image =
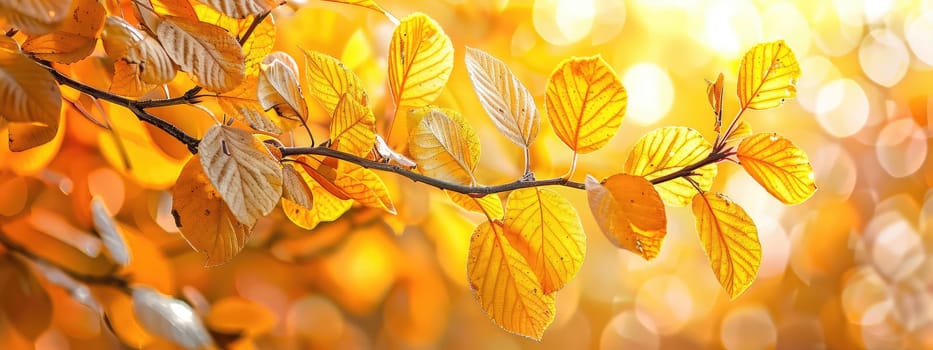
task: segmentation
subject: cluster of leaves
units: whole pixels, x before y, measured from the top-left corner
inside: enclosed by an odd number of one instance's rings
[[[555,318],[555,295],[582,267],[587,239],[577,211],[567,199],[544,186],[559,185],[585,190],[598,225],[612,243],[650,260],[659,254],[666,232],[665,205],[693,207],[697,230],[716,276],[731,298],[740,295],[755,279],[762,256],[755,225],[742,208],[721,194],[710,192],[720,161],[729,160],[739,164],[782,203],[795,204],[807,199],[816,190],[807,156],[791,142],[773,133],[754,134],[742,117],[745,111],[775,108],[793,96],[800,71],[794,55],[783,41],[759,44],[745,53],[738,74],[738,113],[723,131],[723,75],[708,86],[716,139],[710,143],[698,131],[684,127],[665,127],[649,132],[636,141],[620,172],[601,181],[588,174],[584,183],[572,181],[577,156],[606,146],[622,125],[628,94],[614,71],[600,56],[569,58],[556,67],[547,82],[545,101],[547,117],[555,133],[574,153],[569,172],[561,178],[536,180],[528,151],[539,133],[540,115],[533,96],[505,63],[480,49],[466,48],[465,65],[482,106],[503,135],[525,151],[525,172],[521,179],[503,185],[483,186],[475,180],[481,147],[476,131],[458,111],[431,105],[444,89],[453,68],[454,46],[436,21],[420,12],[397,20],[372,1],[339,1],[380,11],[397,25],[388,47],[388,82],[397,119],[405,118],[408,136],[404,151],[395,151],[376,131],[377,122],[360,78],[332,56],[304,49],[305,76],[301,75],[296,60],[285,52],[272,51],[276,29],[270,11],[282,3],[276,0],[151,0],[130,2],[133,15],[127,18],[121,8],[107,8],[96,0],[36,1],[23,6],[1,0],[0,16],[24,35],[12,31],[0,39],[0,107],[0,123],[10,131],[10,150],[24,150],[48,142],[57,130],[63,97],[59,84],[130,110],[142,121],[154,125],[186,144],[193,153],[173,186],[173,216],[183,236],[210,266],[225,263],[243,249],[257,220],[280,206],[292,223],[307,229],[338,218],[355,204],[396,212],[387,187],[374,170],[392,172],[446,190],[453,202],[488,219],[474,230],[470,243],[467,278],[480,306],[495,323],[508,331],[538,339]],[[142,287],[129,287],[142,327],[193,349],[212,342],[200,321],[177,300]],[[147,112],[147,108],[176,105],[204,108],[202,101],[213,101],[224,116],[197,138]],[[112,62],[112,77],[108,91],[91,87],[58,71],[55,66],[80,61],[92,53],[99,38]],[[331,118],[327,141],[314,145],[302,77],[314,98]],[[174,80],[179,70],[186,73],[195,84],[182,96],[158,98],[159,86]],[[106,223],[107,212],[97,231],[116,242],[108,245],[115,260],[122,259],[119,231]],[[302,126],[312,141],[309,147],[286,146],[279,139]],[[509,192],[504,205],[497,194]]]

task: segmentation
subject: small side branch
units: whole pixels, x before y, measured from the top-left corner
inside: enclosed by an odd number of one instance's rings
[[[105,275],[91,275],[78,272],[49,260],[39,255],[20,244],[12,240],[4,234],[0,234],[0,243],[10,251],[15,252],[35,262],[55,267],[74,279],[87,284],[111,286],[124,291],[130,291],[130,281],[122,276],[109,274]]]

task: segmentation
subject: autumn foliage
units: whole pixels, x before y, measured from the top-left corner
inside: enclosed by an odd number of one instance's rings
[[[629,92],[639,86],[624,86],[615,71],[601,56],[569,57],[553,69],[539,102],[509,65],[480,48],[454,46],[439,22],[420,12],[397,18],[372,1],[334,1],[379,11],[395,28],[388,43],[386,80],[389,103],[374,103],[360,77],[339,59],[305,45],[298,57],[273,49],[277,29],[272,11],[284,2],[276,0],[0,1],[0,20],[7,35],[0,37],[0,124],[8,132],[10,152],[42,152],[51,143],[61,144],[62,129],[73,127],[63,116],[86,119],[103,132],[95,142],[111,166],[147,190],[169,190],[172,216],[160,219],[176,229],[208,268],[234,261],[270,217],[285,218],[312,236],[325,223],[362,212],[403,225],[411,203],[401,198],[411,188],[408,179],[426,184],[415,191],[443,190],[452,203],[483,218],[469,240],[465,279],[478,305],[494,323],[509,332],[539,340],[556,317],[555,296],[577,274],[585,260],[587,239],[597,239],[596,232],[585,232],[579,209],[554,186],[585,191],[593,218],[609,243],[650,261],[659,255],[668,232],[666,206],[691,207],[697,234],[714,273],[728,297],[737,298],[754,282],[763,257],[754,220],[725,194],[712,191],[721,162],[736,163],[779,201],[791,205],[805,201],[817,190],[807,155],[789,140],[773,132],[752,132],[753,111],[777,108],[794,96],[801,72],[793,51],[781,40],[750,47],[739,63],[734,117],[727,119],[723,75],[708,83],[710,140],[688,126],[662,126],[633,141],[627,159],[606,161],[598,174],[577,174],[577,159],[605,147],[624,124]],[[80,209],[24,209],[2,219],[3,309],[25,337],[34,339],[49,325],[48,289],[66,289],[78,302],[100,311],[117,337],[128,346],[143,347],[161,338],[184,348],[228,347],[267,330],[272,318],[265,309],[234,297],[208,304],[195,288],[177,294],[147,283],[141,247],[146,238],[119,220],[103,198],[62,188]],[[435,105],[454,69],[465,69],[481,105],[501,135],[481,135],[456,108]],[[481,137],[503,137],[522,149],[522,177],[500,184],[480,184]],[[571,165],[562,176],[539,180],[531,152],[545,122],[572,154]],[[72,255],[84,253],[88,262],[79,266],[53,251],[40,251],[31,231],[45,231],[44,240],[63,240]],[[167,136],[173,145],[158,151],[182,155],[175,164],[150,155]],[[9,303],[37,305],[27,318],[22,307]],[[92,233],[67,234],[84,224]],[[455,55],[462,55],[465,67],[454,67]]]

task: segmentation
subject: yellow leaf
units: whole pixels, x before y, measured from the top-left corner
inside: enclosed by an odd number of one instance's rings
[[[638,140],[629,154],[623,166],[623,172],[652,180],[673,173],[702,160],[712,152],[712,145],[696,130],[685,127],[663,127],[647,133]],[[666,204],[676,206],[684,206],[688,204],[696,191],[692,184],[685,178],[678,178],[655,186],[662,199]],[[710,164],[693,171],[694,175],[690,176],[699,186],[703,191],[709,190],[717,171],[716,164]]]
[[[39,125],[50,126],[58,122],[61,110],[62,98],[58,85],[53,76],[49,72],[22,53],[0,49],[0,102],[0,116],[8,122],[21,123],[34,123]]]
[[[162,189],[170,188],[177,178],[187,159],[172,157],[161,148],[157,147],[151,132],[162,132],[157,130],[151,131],[128,110],[124,108],[110,104],[104,104],[105,109],[110,117],[111,126],[117,133],[103,132],[99,133],[97,137],[101,153],[111,166],[129,178],[147,188]],[[124,161],[124,153],[129,161],[129,167]]]
[[[235,18],[245,18],[251,15],[257,15],[271,10],[285,3],[285,0],[198,0],[201,2],[208,5],[230,17]]]
[[[139,86],[144,86],[165,83],[173,79],[176,73],[176,67],[160,43],[144,32],[131,25],[119,17],[108,16],[105,21],[104,27],[101,35],[103,46],[108,55],[118,60],[114,64],[116,70],[113,83],[119,91],[129,91],[140,90]],[[144,91],[134,94],[126,95],[141,95]]]
[[[608,178],[601,184],[593,177],[587,176],[585,184],[590,208],[595,219],[601,230],[610,242],[619,247],[640,255],[646,260],[651,260],[657,256],[666,235],[666,216],[664,204],[654,186],[643,177],[624,174],[617,174]]]
[[[709,102],[716,118],[715,121],[714,131],[718,134],[721,130],[722,122],[722,115],[724,91],[723,82],[724,77],[721,72],[715,82],[708,82],[707,94]]]
[[[760,133],[744,139],[740,144],[737,151],[737,157],[745,170],[772,195],[786,204],[798,204],[809,198],[816,190],[813,171],[806,153],[787,139],[772,133]]]
[[[52,319],[52,301],[44,287],[39,282],[28,266],[11,254],[3,254],[0,258],[0,286],[4,286],[0,291],[0,311],[8,321],[8,327],[12,327],[24,337],[31,340],[35,340],[50,326]]]
[[[301,177],[303,182],[308,186],[313,201],[313,205],[310,209],[289,200],[282,200],[282,208],[288,218],[298,226],[310,230],[314,228],[321,222],[334,221],[346,212],[352,205],[352,200],[344,200],[336,197],[329,191],[319,184],[317,180],[309,174],[309,167],[303,166],[294,168]]]
[[[697,231],[714,273],[727,293],[734,299],[747,289],[757,276],[761,261],[761,249],[755,224],[740,206],[719,194],[707,192],[703,194],[697,194],[693,199],[693,212],[695,216]]]
[[[323,0],[325,1],[346,4],[358,6],[377,11],[383,13],[388,14],[382,7],[372,0]]]
[[[389,46],[388,63],[389,86],[397,109],[424,106],[434,101],[442,92],[450,76],[453,66],[453,46],[450,39],[433,19],[422,13],[415,13],[403,19],[394,32]]]
[[[364,107],[368,104],[367,95],[364,89],[364,85],[360,78],[340,61],[333,57],[313,50],[304,50],[308,83],[313,96],[330,115],[334,115],[340,100],[346,94],[351,100]]]
[[[541,284],[543,293],[547,294],[559,290],[574,277],[581,267],[585,256],[586,246],[586,239],[580,219],[574,206],[566,199],[555,191],[537,188],[526,188],[513,191],[508,196],[504,221],[508,238],[512,245],[523,256]]]
[[[472,127],[464,121],[460,114],[446,114],[439,110],[430,110],[421,120],[410,136],[409,150],[419,169],[424,175],[435,178],[460,184],[471,184],[475,183],[473,172],[478,162],[479,156],[479,139]]]
[[[536,138],[540,122],[537,108],[533,96],[521,82],[503,62],[482,50],[468,47],[465,59],[468,72],[475,91],[486,112],[492,119],[497,128],[510,140],[520,146],[527,148]]]
[[[54,32],[36,36],[30,36],[23,44],[23,50],[31,53],[42,59],[65,64],[73,63],[86,57],[93,51],[97,41],[97,36],[103,25],[106,12],[98,0],[74,0],[68,12],[73,14],[68,20],[63,22]]]
[[[245,75],[245,59],[241,46],[235,37],[222,28],[214,25],[182,17],[164,16],[156,31],[157,36],[169,57],[179,66],[182,71],[191,73],[199,85],[210,91],[220,93],[228,91],[240,85]]]
[[[731,143],[740,141],[745,138],[752,135],[752,130],[750,124],[744,120],[740,120],[731,135],[726,139],[725,143]]]
[[[227,333],[242,334],[247,337],[253,337],[267,333],[277,324],[277,318],[275,314],[264,306],[240,297],[232,296],[216,301],[211,305],[211,309],[205,320],[206,325],[212,330]]]
[[[11,25],[28,34],[43,34],[51,31],[60,23],[72,14],[68,11],[71,4],[71,1],[53,0],[32,0],[28,1],[16,0],[0,0],[0,18],[5,19]]]
[[[258,87],[259,100],[264,110],[275,109],[278,115],[284,118],[301,121],[307,120],[308,108],[302,92],[298,75],[298,68],[293,58],[284,52],[276,51],[265,57],[261,65]]]
[[[367,107],[358,103],[352,96],[345,94],[340,98],[333,115],[333,120],[330,127],[330,138],[332,142],[332,148],[336,149],[340,151],[364,157],[371,152],[375,144],[375,118],[371,110]]]
[[[313,199],[310,189],[296,169],[290,164],[283,164],[283,194],[282,198],[283,202],[288,201],[292,202],[293,204],[310,210],[313,206]]]
[[[199,155],[195,155],[188,162],[183,169],[173,190],[173,208],[172,213],[180,232],[189,245],[197,251],[206,255],[205,266],[214,266],[222,264],[228,261],[242,250],[246,243],[252,230],[251,226],[240,223],[226,205],[208,177],[204,172]]]
[[[319,185],[337,198],[343,200],[347,200],[351,198],[341,187],[336,184],[336,180],[340,175],[336,167],[331,164],[325,164],[321,158],[302,155],[295,158],[295,163],[300,164],[302,169]]]
[[[589,153],[605,146],[616,133],[623,119],[627,105],[627,92],[611,67],[599,55],[581,58],[573,58],[565,60],[555,69],[548,80],[546,92],[546,103],[548,115],[555,132],[564,143],[577,153]]]
[[[481,197],[476,197],[452,191],[445,191],[449,198],[456,204],[462,208],[469,211],[480,213],[485,215],[491,220],[501,219],[504,214],[502,203],[498,195],[492,194]]]
[[[338,170],[338,174],[334,182],[350,198],[365,206],[384,209],[389,213],[395,215],[396,211],[391,199],[388,194],[388,190],[382,180],[377,174],[370,170],[351,163],[342,162]]]
[[[798,62],[794,54],[782,39],[774,42],[758,44],[749,50],[744,56],[741,62],[738,75],[738,96],[741,107],[761,110],[773,108],[782,105],[785,99],[794,98],[796,94],[796,85],[801,73]]]
[[[205,172],[238,221],[247,225],[253,225],[257,219],[268,214],[276,205],[282,194],[282,171],[278,163],[266,149],[264,145],[250,133],[244,130],[222,125],[215,125],[208,129],[198,146],[198,152]]]
[[[256,130],[278,135],[283,131],[267,116],[257,98],[257,94],[258,78],[253,76],[247,76],[243,83],[236,88],[222,95],[215,96],[218,104],[227,115],[232,117],[236,120],[244,123]]]
[[[252,30],[249,37],[242,45],[242,50],[245,55],[245,76],[254,76],[259,74],[261,61],[273,50],[276,37],[276,29],[274,17],[269,15]],[[219,12],[213,8],[196,2],[191,10],[196,13],[196,18],[203,22],[215,25],[228,31],[239,39],[245,36],[252,26],[255,16],[251,16],[241,19],[232,18]]]
[[[510,243],[501,224],[497,223],[484,222],[475,229],[471,237],[467,270],[470,287],[483,310],[495,323],[507,331],[534,339],[540,340],[544,331],[553,321],[556,313],[554,295],[544,293],[534,272],[525,259]]]

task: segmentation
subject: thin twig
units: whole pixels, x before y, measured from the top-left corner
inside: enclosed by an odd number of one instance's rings
[[[4,234],[0,234],[0,243],[9,250],[17,253],[33,261],[52,266],[62,271],[73,279],[89,284],[111,286],[126,292],[130,292],[130,281],[122,276],[110,274],[102,275],[93,275],[81,273],[49,260],[28,249],[28,248],[12,240]]]

